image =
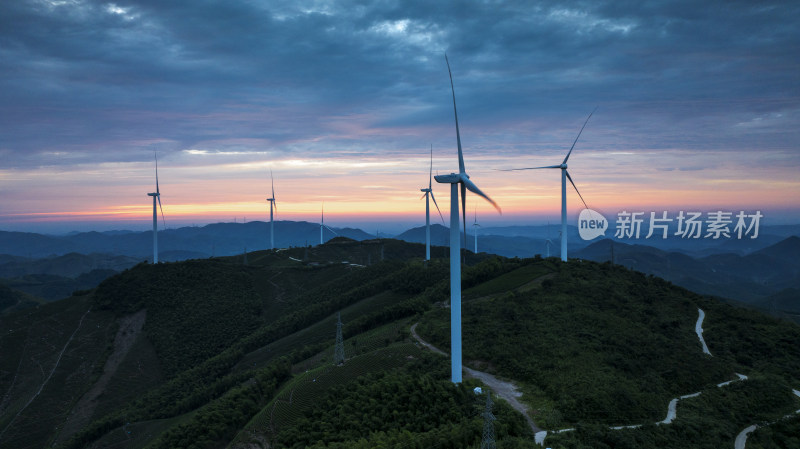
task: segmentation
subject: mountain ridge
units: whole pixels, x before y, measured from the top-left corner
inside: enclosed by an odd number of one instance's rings
[[[386,440],[411,444],[433,441],[448,431],[458,447],[473,447],[480,442],[482,423],[472,411],[476,379],[452,389],[447,358],[427,354],[415,346],[408,329],[418,321],[423,338],[447,348],[449,262],[441,257],[424,264],[418,255],[423,246],[394,240],[356,241],[338,238],[322,246],[249,253],[246,265],[241,256],[137,266],[104,281],[99,288],[27,312],[19,311],[0,317],[0,391],[5,392],[0,408],[0,444],[23,448],[49,446],[54,436],[43,429],[58,429],[82,393],[95,384],[110,352],[121,319],[147,309],[145,324],[107,385],[88,425],[70,435],[60,435],[58,447],[110,446],[129,447],[227,447],[233,441],[260,439],[276,447],[303,447],[318,443],[338,447],[373,447]],[[653,441],[675,440],[662,447],[702,447],[723,442],[759,417],[772,420],[794,406],[790,387],[798,388],[800,328],[702,296],[618,265],[575,260],[565,263],[553,258],[513,259],[468,253],[463,275],[465,359],[470,367],[500,374],[521,383],[522,399],[534,412],[536,423],[549,431],[576,425],[579,431],[546,437],[553,447],[615,442],[616,447],[652,447]],[[502,403],[497,403],[497,443],[530,448],[537,447],[524,419]],[[607,426],[644,422],[663,413],[670,400],[697,388],[704,393],[697,399],[683,399],[676,421],[670,425],[617,431]],[[347,361],[340,377],[332,363],[336,320],[341,311]],[[763,405],[746,402],[753,411],[733,417],[721,414],[720,404],[741,411],[735,400],[758,396],[772,398]],[[713,356],[703,355],[695,333],[698,307],[705,310],[704,335]],[[454,402],[448,413],[426,414],[426,393],[444,403]],[[731,378],[740,371],[752,379],[723,393],[715,385]],[[697,440],[687,440],[688,430],[704,414],[704,434]],[[314,429],[301,444],[292,436],[302,429]],[[43,386],[38,363],[52,376]],[[432,422],[433,428],[417,427],[415,417]],[[620,441],[622,435],[634,435],[638,445]],[[401,422],[403,431],[391,429],[390,422]],[[337,409],[336,404],[359,404],[354,408]],[[372,263],[352,264],[367,257]]]

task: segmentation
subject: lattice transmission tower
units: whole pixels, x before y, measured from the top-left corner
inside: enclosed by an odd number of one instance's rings
[[[340,313],[337,313],[337,320],[336,337],[334,353],[334,365],[343,365],[345,362],[345,358],[343,341],[341,316]]]
[[[494,426],[494,422],[496,419],[492,412],[493,402],[492,404],[491,393],[487,391],[487,398],[484,412],[483,413],[484,421],[483,436],[481,444],[481,449],[496,449],[496,440]]]

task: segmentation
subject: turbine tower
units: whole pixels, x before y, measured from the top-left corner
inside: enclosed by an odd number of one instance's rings
[[[560,165],[556,165],[539,167],[532,167],[507,170],[502,171],[530,170],[537,169],[561,169],[562,184],[561,189],[562,197],[561,220],[561,261],[567,261],[567,226],[566,217],[567,213],[566,208],[566,191],[567,193],[566,182],[568,179],[578,194],[585,207],[589,209],[567,170],[568,167],[567,162],[583,130],[591,117],[597,108],[594,109],[589,115],[580,130],[568,153]]]
[[[323,237],[323,229],[326,228],[333,233],[333,234],[338,236],[338,233],[337,233],[332,229],[324,224],[324,203],[323,201],[322,208],[321,216],[320,231],[320,244],[321,246],[324,242]]]
[[[429,205],[430,199],[432,199],[438,211],[444,225],[444,220],[433,193],[432,188],[432,144],[431,146],[431,160],[429,174],[429,186],[419,190],[424,193],[420,199],[425,198],[426,200],[426,260],[430,260],[430,230]]]
[[[276,213],[277,211],[277,205],[275,197],[274,188],[274,179],[272,174],[272,170],[270,170],[272,185],[272,197],[267,199],[270,205],[270,250],[274,249],[274,233],[273,210],[273,206]]]
[[[474,218],[473,228],[474,230],[474,253],[477,254],[478,252],[478,248],[477,244],[478,240],[478,228],[480,228],[480,226],[477,222],[477,209],[475,209]]]
[[[161,211],[162,219],[165,227],[165,222],[163,214],[163,209],[161,206],[159,185],[158,181],[157,160],[157,154],[154,153],[155,159],[156,188],[156,192],[146,194],[149,196],[153,197],[153,263],[158,264],[158,249],[157,226],[157,215],[156,202],[158,202],[158,207]]]
[[[445,56],[450,78],[453,101],[457,140],[459,172],[446,175],[436,175],[437,183],[451,184],[450,221],[450,255],[451,319],[451,379],[453,383],[460,383],[462,379],[461,322],[461,275],[460,254],[459,191],[460,186],[464,226],[466,239],[466,218],[465,205],[466,189],[488,200],[501,213],[499,206],[473,183],[466,172],[464,162],[457,117],[457,112],[452,75],[446,54]]]

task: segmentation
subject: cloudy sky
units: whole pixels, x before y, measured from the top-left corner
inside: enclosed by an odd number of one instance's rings
[[[160,190],[168,225],[268,218],[269,171],[274,172],[279,219],[317,221],[324,200],[327,223],[338,226],[384,222],[387,227],[425,222],[419,189],[427,186],[430,146],[435,174],[457,170],[454,120],[445,52],[452,67],[466,167],[473,180],[504,209],[501,217],[487,203],[468,196],[468,208],[489,224],[518,224],[559,219],[560,176],[557,170],[503,172],[499,169],[559,164],[591,111],[597,106],[569,161],[570,172],[589,206],[612,216],[622,210],[763,210],[766,222],[800,222],[800,5],[791,2],[675,1],[432,2],[428,1],[172,1],[14,0],[0,3],[0,229],[148,228],[152,205],[146,193],[154,191],[154,152],[158,153]],[[448,213],[449,188],[433,185],[440,207]],[[575,218],[583,206],[570,190],[569,213]]]

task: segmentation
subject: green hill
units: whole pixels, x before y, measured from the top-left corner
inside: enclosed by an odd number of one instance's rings
[[[334,239],[322,246],[155,265],[141,264],[105,280],[96,289],[60,301],[0,315],[0,447],[116,448],[375,447],[481,447],[484,396],[471,391],[482,382],[468,378],[460,387],[449,383],[449,359],[423,348],[408,330],[415,322],[422,338],[446,351],[449,346],[449,260],[421,261],[424,246],[386,239],[360,241]],[[800,400],[791,390],[800,388],[800,327],[696,294],[657,278],[607,264],[549,259],[509,259],[468,253],[463,275],[463,316],[465,365],[516,383],[536,425],[545,430],[547,447],[730,447],[738,432],[751,424],[776,422],[757,436],[761,445],[790,443],[792,419],[778,419],[800,408]],[[494,408],[498,447],[538,447],[525,417],[498,399]],[[332,365],[337,313],[341,313],[346,361],[342,367]],[[704,310],[703,335],[712,355],[704,354],[696,332],[699,309]],[[660,425],[673,399],[700,392],[680,400],[674,422]],[[719,383],[738,379],[737,372],[749,378],[718,388]]]

